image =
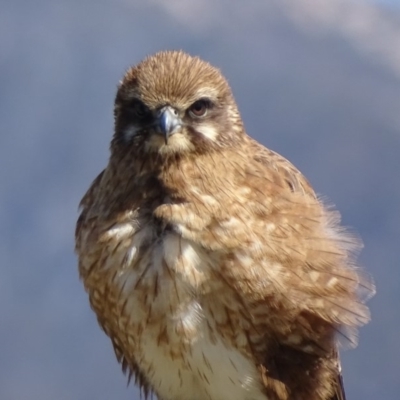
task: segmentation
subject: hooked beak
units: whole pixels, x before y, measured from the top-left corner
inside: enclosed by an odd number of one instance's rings
[[[165,144],[168,144],[168,138],[178,130],[181,126],[181,121],[177,114],[176,110],[170,106],[166,106],[160,110],[160,113],[157,119],[157,126],[160,133],[164,136],[165,140]]]

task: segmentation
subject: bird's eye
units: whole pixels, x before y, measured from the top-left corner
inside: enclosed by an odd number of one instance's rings
[[[193,117],[204,117],[207,113],[207,112],[211,105],[210,101],[203,99],[202,99],[195,102],[190,106],[189,110],[189,114]]]
[[[143,118],[144,117],[148,114],[149,110],[148,109],[143,103],[143,102],[137,99],[135,99],[130,103],[129,108],[132,113],[139,118]]]

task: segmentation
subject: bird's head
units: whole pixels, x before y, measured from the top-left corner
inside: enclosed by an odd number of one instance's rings
[[[154,54],[128,70],[119,86],[115,102],[115,134],[112,146],[128,146],[145,153],[174,154],[198,153],[230,145],[238,139],[243,130],[241,120],[229,85],[219,70],[202,60],[180,51],[171,51]]]

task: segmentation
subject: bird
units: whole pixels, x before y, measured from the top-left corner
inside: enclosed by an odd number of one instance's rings
[[[100,326],[110,339],[117,358],[129,380],[133,378],[145,397],[153,395],[162,400],[345,400],[339,356],[339,346],[356,346],[358,327],[368,323],[371,315],[365,303],[375,292],[373,281],[358,265],[356,258],[361,246],[360,240],[341,226],[339,212],[324,203],[301,172],[282,156],[260,144],[247,134],[230,86],[220,70],[198,57],[176,50],[154,53],[127,70],[117,89],[114,108],[115,125],[108,164],[93,182],[81,201],[75,236],[79,273]]]

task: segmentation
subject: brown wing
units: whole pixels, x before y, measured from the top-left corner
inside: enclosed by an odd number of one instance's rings
[[[288,196],[289,203],[278,210],[280,214],[288,211],[293,223],[297,228],[290,233],[290,228],[277,241],[282,239],[291,246],[289,241],[299,240],[308,255],[303,261],[295,260],[284,265],[294,274],[287,284],[288,294],[303,291],[309,302],[310,306],[307,311],[301,311],[287,327],[279,332],[279,327],[261,354],[261,369],[267,392],[272,399],[315,399],[346,400],[343,384],[339,357],[336,347],[336,337],[341,336],[350,343],[356,344],[352,334],[356,327],[365,323],[368,319],[368,311],[362,304],[362,292],[366,292],[368,297],[374,293],[374,285],[354,267],[349,250],[354,242],[337,225],[338,220],[328,223],[325,229],[319,229],[315,222],[322,225],[325,221],[314,211],[319,208],[329,220],[329,211],[324,209],[308,181],[292,164],[283,157],[250,139],[250,147],[254,160],[263,165],[267,174],[275,171],[274,180],[281,187],[285,185],[294,195],[310,199],[310,208],[291,208],[290,202],[297,202],[296,198]],[[338,287],[329,293],[330,282],[340,281]],[[325,311],[313,307],[321,302],[324,304]],[[282,309],[280,317],[284,318],[287,309]],[[302,272],[296,265],[305,264]],[[337,310],[329,314],[334,306],[338,306]],[[307,249],[308,243],[315,242]],[[315,279],[320,273],[321,280]],[[287,196],[283,192],[277,196]],[[356,318],[349,317],[353,312]],[[303,278],[298,281],[300,273]]]
[[[89,245],[86,248],[86,239],[97,229],[96,224],[96,220],[99,216],[93,204],[99,200],[99,195],[104,195],[104,187],[101,187],[101,182],[105,173],[105,169],[97,176],[80,202],[81,213],[78,219],[75,232],[76,242],[76,248],[75,250],[79,257],[79,262],[80,278],[84,281],[86,289],[87,279],[96,263],[99,257],[98,254],[93,254],[92,250]],[[110,337],[117,360],[121,364],[123,372],[128,378],[128,384],[133,377],[135,384],[139,385],[143,399],[148,399],[153,392],[144,374],[140,369],[136,361],[126,357],[116,339],[117,336],[106,323],[104,319],[98,315],[98,322],[106,334]],[[107,301],[101,298],[97,300],[90,295],[90,301],[93,309],[98,310],[102,308],[102,303]]]
[[[328,354],[318,354],[306,352],[303,349],[281,343],[275,343],[275,345],[269,345],[264,352],[264,360],[261,364],[260,369],[263,381],[268,398],[275,400],[346,400],[340,368],[339,360],[335,351]]]
[[[78,237],[81,231],[82,225],[85,222],[87,210],[93,202],[97,192],[99,185],[104,173],[104,169],[94,180],[82,199],[79,205],[81,212],[77,221],[75,232],[76,245],[78,246],[80,243]],[[76,248],[76,252],[78,252],[78,248]]]
[[[293,192],[300,192],[315,198],[316,196],[314,191],[310,184],[307,180],[296,167],[292,165],[289,161],[279,154],[261,145],[250,137],[250,147],[256,161],[260,162],[269,169],[274,170],[284,179],[289,188]]]

